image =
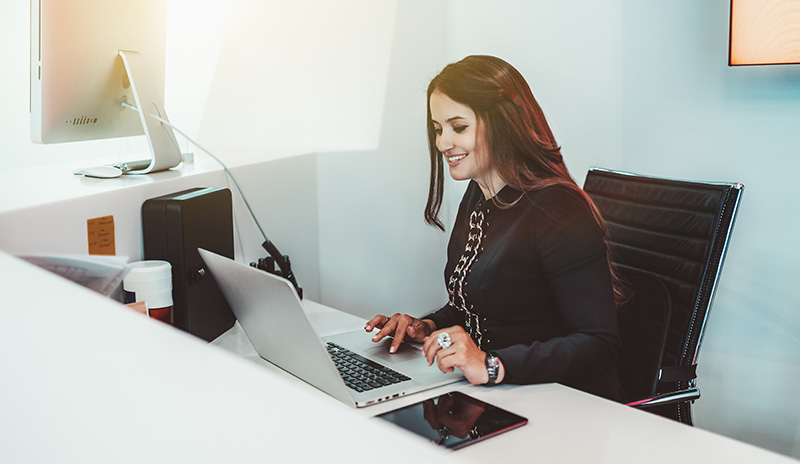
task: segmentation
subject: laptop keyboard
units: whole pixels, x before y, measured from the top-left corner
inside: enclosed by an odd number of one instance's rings
[[[363,392],[410,380],[410,378],[383,365],[379,364],[331,342],[327,342],[327,349],[339,372],[348,387],[358,392]]]

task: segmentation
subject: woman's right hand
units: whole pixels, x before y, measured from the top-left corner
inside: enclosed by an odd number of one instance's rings
[[[421,320],[409,315],[397,313],[392,316],[377,315],[365,324],[365,331],[370,332],[376,328],[380,329],[372,338],[372,342],[379,342],[388,335],[392,335],[394,339],[389,348],[389,353],[395,353],[406,336],[416,342],[423,342],[427,336],[435,330],[435,324],[429,319]]]

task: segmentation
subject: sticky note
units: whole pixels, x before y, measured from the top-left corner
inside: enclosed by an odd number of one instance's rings
[[[88,253],[91,255],[115,255],[115,241],[114,220],[112,215],[87,220],[88,246]]]

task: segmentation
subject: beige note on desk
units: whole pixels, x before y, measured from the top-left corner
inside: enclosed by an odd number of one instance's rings
[[[101,217],[87,220],[88,246],[88,253],[91,255],[115,255],[115,241],[114,220],[112,215]]]

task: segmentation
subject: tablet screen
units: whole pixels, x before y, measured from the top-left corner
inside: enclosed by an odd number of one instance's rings
[[[455,391],[376,416],[429,439],[436,444],[452,449],[456,449],[528,423],[527,419],[457,391]]]

